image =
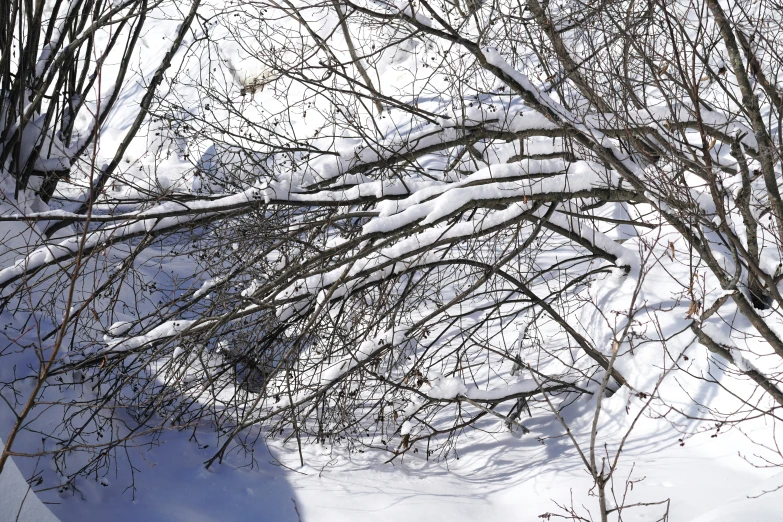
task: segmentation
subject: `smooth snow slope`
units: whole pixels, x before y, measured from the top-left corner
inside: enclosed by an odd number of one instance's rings
[[[30,487],[12,459],[7,462],[2,474],[0,474],[0,522],[21,521],[54,522],[58,520],[36,495],[30,491]],[[5,447],[0,438],[0,451]]]
[[[190,433],[168,433],[163,444],[146,453],[144,461],[135,458],[137,486],[134,499],[125,485],[84,480],[76,483],[82,494],[65,494],[51,509],[64,521],[232,521],[375,522],[534,521],[546,513],[565,514],[557,505],[573,506],[582,517],[597,520],[597,499],[589,493],[592,484],[570,442],[555,431],[537,431],[538,420],[532,419],[532,435],[472,433],[458,443],[459,460],[426,462],[419,454],[408,454],[403,462],[383,464],[382,455],[370,453],[354,455],[350,461],[343,452],[318,445],[304,445],[305,466],[300,469],[295,444],[284,446],[273,442],[270,454],[259,446],[256,451],[257,467],[237,469],[226,463],[206,472],[202,462],[210,456],[211,440],[199,433],[199,442],[189,441]],[[671,501],[669,521],[675,522],[752,522],[783,521],[783,490],[771,491],[783,484],[783,475],[778,470],[753,467],[741,457],[756,451],[745,436],[735,430],[712,438],[710,431],[686,440],[683,447],[670,429],[634,435],[622,462],[615,486],[618,502],[627,486],[627,503]],[[660,520],[666,506],[660,505],[629,509],[622,514],[626,522]],[[613,429],[608,422],[601,431]],[[771,492],[752,500],[765,490]]]

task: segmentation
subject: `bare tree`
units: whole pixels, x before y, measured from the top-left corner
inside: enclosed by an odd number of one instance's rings
[[[674,373],[693,385],[726,386],[737,398],[737,406],[704,405],[702,414],[724,425],[762,414],[775,423],[783,400],[779,372],[783,202],[780,191],[783,102],[777,84],[780,33],[775,1],[719,2],[444,2],[258,1],[215,8],[191,3],[171,47],[146,88],[137,117],[107,165],[99,168],[94,144],[117,96],[96,99],[91,126],[73,149],[73,111],[50,93],[90,91],[85,79],[101,60],[52,59],[45,85],[9,91],[10,107],[24,107],[5,126],[4,156],[19,200],[31,188],[58,213],[20,206],[0,219],[27,227],[29,239],[0,273],[3,309],[28,313],[32,322],[7,332],[8,357],[37,354],[34,391],[21,392],[27,374],[12,375],[1,393],[18,418],[2,456],[50,454],[65,466],[66,450],[89,454],[68,476],[111,466],[113,449],[166,428],[195,429],[208,420],[222,440],[207,466],[251,447],[258,433],[309,443],[345,445],[351,451],[379,448],[395,460],[413,451],[443,459],[457,453],[457,436],[475,425],[528,432],[523,416],[553,411],[581,455],[597,488],[602,521],[632,506],[612,494],[617,462],[630,432],[601,445],[597,435],[603,397],[622,391],[641,405],[636,418],[673,408],[658,391]],[[21,452],[11,446],[17,433],[38,431],[31,412],[41,409],[62,418],[45,436],[58,438],[58,449]],[[130,54],[151,4],[108,5],[103,19],[126,27]],[[147,127],[159,145],[130,169],[118,169],[132,140]],[[590,433],[571,433],[565,412],[570,404],[596,400]],[[76,208],[57,195],[64,175],[89,180]],[[74,153],[22,152],[25,125],[37,125],[37,140]],[[632,368],[652,350],[660,355],[644,377]],[[37,36],[27,36],[26,56],[47,55]],[[25,69],[3,82],[43,81]],[[25,92],[41,93],[35,106],[20,103]],[[176,67],[163,90],[164,73],[179,50]],[[115,84],[122,84],[128,61],[124,56]],[[44,99],[59,111],[42,111]]]

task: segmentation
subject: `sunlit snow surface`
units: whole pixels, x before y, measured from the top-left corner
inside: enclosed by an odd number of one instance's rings
[[[109,476],[77,478],[75,491],[47,490],[33,498],[12,466],[0,478],[0,522],[16,520],[20,499],[28,495],[19,520],[46,521],[43,500],[62,521],[347,521],[486,521],[537,520],[546,513],[563,514],[562,505],[587,518],[597,519],[597,498],[590,493],[593,485],[576,451],[553,416],[521,417],[530,434],[510,433],[495,419],[483,424],[493,433],[473,432],[461,437],[447,459],[426,459],[424,450],[384,463],[392,455],[381,451],[348,454],[346,448],[307,444],[302,448],[305,466],[301,468],[294,441],[283,447],[277,438],[268,449],[260,442],[251,458],[231,458],[206,470],[203,463],[215,453],[217,443],[208,426],[194,430],[164,432],[157,443],[123,453]],[[725,433],[677,419],[678,431],[668,421],[644,418],[631,436],[615,477],[614,494],[629,504],[670,500],[670,521],[743,522],[783,520],[783,477],[776,469],[754,467],[741,457],[765,452],[736,430]],[[505,187],[520,190],[520,184],[462,188],[470,182],[516,175],[523,169],[519,164],[482,169],[458,183],[423,183],[412,197],[379,205],[380,217],[368,223],[363,233],[388,232],[419,218],[429,223],[472,200],[503,197]],[[289,193],[292,181],[304,184],[335,178],[357,152],[348,146],[338,158],[329,157],[294,178],[199,204],[209,209],[245,204],[257,190],[265,199],[283,198],[306,200],[309,196]],[[627,428],[640,402],[624,390],[605,400],[599,439],[616,440]],[[505,387],[469,388],[457,378],[434,380],[426,393],[432,398],[452,398],[459,394],[478,399],[528,389],[530,381],[511,382]],[[177,319],[134,338],[123,320],[109,326],[106,350],[123,350],[138,346],[153,336],[168,336],[190,323]],[[134,116],[140,90],[130,82],[121,108],[108,120],[102,140],[107,158]],[[152,180],[128,171],[138,185],[161,183],[170,187],[195,187],[200,182],[183,174],[184,166],[174,158],[159,166],[159,179]],[[159,60],[166,48],[160,44],[178,23],[158,20],[142,40],[142,69]],[[642,387],[656,377],[648,371],[658,355],[652,349],[618,365],[631,382]],[[343,198],[394,193],[403,189],[395,181],[357,180],[356,188],[318,196]],[[580,187],[560,176],[523,187],[526,194],[569,188],[587,188],[598,180],[585,172]],[[584,401],[565,409],[566,420],[576,432],[588,432],[594,401]],[[71,254],[72,241],[66,240],[56,247],[34,250],[23,257],[28,266]],[[591,229],[579,230],[631,265],[634,252]],[[665,505],[630,508],[622,514],[625,521],[659,520]],[[389,255],[442,238],[442,231],[432,230],[389,247]],[[0,251],[0,283],[20,272],[19,257]],[[157,139],[136,140],[127,155],[134,163],[162,145]],[[667,280],[654,273],[648,277],[654,287],[646,295],[654,302],[667,300]],[[300,291],[316,293],[342,274],[339,270],[310,280]],[[757,441],[769,436],[772,428],[761,420],[743,424],[743,430]],[[513,129],[550,124],[529,111],[524,118],[508,118]],[[155,213],[171,210],[171,202],[145,210],[148,221],[127,225],[143,230],[154,225]],[[10,245],[23,251],[31,233],[23,226],[2,224],[19,237]],[[24,477],[30,477],[47,464],[33,459],[17,459]],[[669,401],[687,409],[690,400],[673,385],[665,390]],[[559,170],[558,160],[525,164],[525,172]],[[716,386],[703,386],[698,399],[706,403],[722,399]],[[194,297],[210,291],[219,277],[200,282],[193,290]],[[0,416],[0,437],[9,431],[13,420],[4,407]],[[390,66],[383,78],[383,86],[405,83]],[[452,227],[448,234],[473,234],[473,224]],[[494,217],[507,220],[523,210],[512,206]],[[498,54],[487,51],[489,61],[507,69]],[[335,365],[326,378],[337,378],[347,368]],[[663,327],[673,331],[682,322],[663,319]],[[20,445],[33,451],[40,442],[29,438]],[[132,188],[120,188],[115,195],[134,196]],[[67,194],[79,198],[79,188],[63,187]],[[417,428],[400,419],[403,434]],[[2,323],[24,321],[4,313]],[[708,325],[715,339],[723,335],[717,326]],[[699,349],[696,364],[704,364],[705,349]],[[681,432],[702,432],[681,442]],[[236,58],[237,49],[229,46],[223,52]],[[65,210],[54,210],[49,217],[65,216]],[[98,234],[89,239],[97,244],[105,238]],[[22,208],[28,214],[42,209]]]
[[[110,520],[117,521],[298,521],[297,508],[302,521],[366,522],[474,520],[478,521],[537,520],[539,515],[559,512],[555,503],[575,506],[597,512],[597,499],[586,494],[592,485],[572,447],[561,436],[541,444],[533,435],[466,436],[458,446],[459,460],[426,463],[417,453],[393,465],[332,453],[325,448],[305,447],[306,462],[318,461],[320,465],[300,467],[294,447],[272,449],[273,457],[259,446],[256,451],[257,469],[235,469],[225,464],[206,472],[202,464],[210,455],[210,448],[202,449],[185,434],[167,434],[165,443],[135,461],[138,467],[136,499],[118,483],[104,487],[92,479],[77,482],[85,496],[53,497],[52,511],[64,521]],[[747,498],[778,487],[783,480],[776,470],[755,470],[737,455],[748,443],[740,434],[727,434],[711,439],[709,433],[690,439],[683,447],[671,434],[637,435],[617,476],[620,495],[626,478],[635,482],[627,498],[633,502],[671,500],[671,521],[726,522],[763,522],[783,519],[783,495],[777,491],[756,499]],[[625,511],[624,521],[656,521],[662,509],[638,508]],[[202,448],[208,439],[206,433],[198,438]],[[272,464],[279,461],[297,472]],[[13,520],[0,513],[0,521]]]

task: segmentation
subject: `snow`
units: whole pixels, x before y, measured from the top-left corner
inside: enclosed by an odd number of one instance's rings
[[[187,281],[160,315],[144,303],[133,310],[91,309],[100,319],[91,330],[105,335],[100,354],[119,359],[149,344],[165,346],[164,354],[140,371],[151,384],[179,389],[205,381],[203,370],[221,359],[193,362],[197,352],[178,337],[207,331],[233,312],[239,317],[268,310],[281,323],[324,305],[331,319],[339,317],[329,306],[360,289],[420,269],[457,263],[467,255],[490,266],[510,243],[523,242],[548,209],[533,210],[537,200],[559,205],[545,225],[606,254],[588,268],[614,271],[574,290],[574,302],[556,303],[570,325],[606,356],[625,326],[633,298],[641,309],[633,324],[638,345],[624,340],[616,365],[636,392],[650,392],[674,359],[695,378],[669,379],[655,393],[661,398],[630,435],[615,479],[619,494],[630,483],[629,502],[671,501],[670,519],[703,522],[783,520],[783,474],[752,465],[744,457],[775,458],[760,442],[775,441],[775,425],[767,419],[753,419],[727,432],[687,417],[704,418],[704,407],[732,406],[736,397],[759,393],[747,379],[734,383],[687,329],[690,318],[681,287],[692,275],[668,257],[667,240],[680,249],[681,236],[665,223],[646,236],[627,223],[617,227],[570,216],[601,195],[628,188],[618,173],[590,160],[538,159],[510,160],[521,152],[518,140],[477,141],[480,158],[462,159],[453,172],[442,172],[463,138],[478,129],[499,133],[572,129],[591,136],[614,156],[617,168],[642,179],[651,175],[599,129],[616,123],[614,114],[575,115],[494,47],[477,51],[481,58],[510,77],[541,110],[526,106],[517,96],[481,95],[498,110],[428,96],[416,62],[429,53],[450,60],[456,56],[418,38],[400,42],[377,57],[378,89],[439,116],[423,124],[392,108],[378,121],[378,133],[364,142],[348,132],[307,142],[329,151],[285,170],[256,150],[244,157],[242,138],[225,136],[226,143],[153,137],[165,124],[134,140],[123,160],[118,187],[109,189],[90,217],[73,213],[90,192],[85,178],[63,189],[63,207],[50,209],[29,192],[21,194],[17,205],[0,203],[0,220],[10,235],[0,256],[0,287],[9,295],[34,272],[47,278],[74,256],[83,239],[89,253],[118,256],[103,264],[90,257],[90,271],[121,266],[122,256],[105,247],[230,213],[256,212],[260,223],[275,204],[298,210],[323,204],[338,220],[362,208],[349,256],[378,240],[382,245],[369,255],[335,265],[328,259],[313,272],[286,278],[277,295],[255,296],[270,280],[254,272],[234,285],[241,305],[222,316],[195,318],[212,290],[231,280],[224,264],[205,270],[191,261],[174,260],[143,251],[118,302],[158,298],[165,292],[141,290],[141,284]],[[446,455],[429,455],[422,440],[404,454],[395,455],[401,440],[363,440],[362,451],[335,442],[304,441],[302,467],[296,445],[252,425],[241,436],[259,441],[249,459],[240,458],[243,446],[208,470],[203,465],[225,438],[206,422],[161,432],[159,439],[141,439],[106,474],[77,477],[75,490],[57,492],[70,469],[50,469],[49,460],[16,458],[0,477],[0,521],[14,520],[24,497],[21,520],[223,520],[338,521],[537,520],[571,502],[588,519],[595,519],[594,484],[557,417],[542,413],[539,393],[537,411],[523,421],[530,434],[511,431],[495,419],[457,437]],[[364,335],[348,324],[341,349],[327,356],[302,348],[310,358],[300,370],[308,385],[286,397],[240,394],[233,385],[213,395],[199,387],[187,400],[211,406],[235,423],[257,405],[257,416],[286,414],[291,403],[313,406],[313,397],[391,353],[412,369],[422,354],[416,332],[402,318],[397,325],[370,328]],[[472,369],[446,355],[425,378],[406,381],[392,372],[382,375],[406,390],[393,407],[392,433],[413,438],[426,432],[428,399],[457,408],[466,417],[478,415],[477,401],[506,416],[515,399],[536,393],[540,385],[525,367],[508,375],[508,364]],[[136,58],[140,73],[118,88],[124,103],[103,125],[98,165],[110,159],[135,113],[147,70],[167,49],[153,42],[176,32],[180,22],[161,16],[144,36],[144,50]],[[736,370],[774,375],[781,371],[730,303],[700,327],[729,351]],[[514,259],[511,265],[545,300],[561,289],[562,282],[536,272],[547,264],[576,262],[582,251],[555,234],[542,236],[542,254],[533,260]],[[603,449],[615,452],[641,402],[640,396],[624,388],[604,400],[598,433]],[[545,362],[555,374],[574,363],[570,378],[595,395],[601,375],[582,374],[584,355],[555,331],[544,331],[536,341],[566,357]],[[209,28],[233,77],[254,81],[267,74],[249,48],[232,41],[224,27]],[[352,242],[327,230],[298,249],[273,250],[265,260],[278,272],[312,253]],[[587,395],[561,409],[582,448],[587,446],[596,397]],[[692,120],[693,106],[673,103],[623,114],[639,125]],[[759,147],[753,131],[740,120],[700,106],[706,124],[726,133],[751,150]],[[684,190],[714,222],[742,231],[737,215],[720,220],[698,177],[686,172]],[[13,353],[1,361],[0,373],[29,392],[34,358]],[[43,136],[46,151],[34,167],[44,171],[70,168],[69,152],[58,139]],[[536,346],[531,339],[505,337],[489,326],[485,334],[492,349],[526,357]],[[106,392],[104,385],[82,384],[74,370],[60,382],[64,399],[75,401]],[[426,29],[442,27],[419,7],[400,0],[390,10]],[[271,85],[241,116],[253,121],[261,107],[277,111],[285,101]],[[703,308],[739,290],[722,290],[712,275],[700,273]],[[187,116],[204,113],[198,92],[171,86]],[[552,154],[567,150],[565,137],[528,142],[527,154]],[[390,176],[378,166],[399,155],[411,156],[412,174]],[[89,220],[91,228],[67,227],[49,240],[39,234],[47,222]],[[594,211],[597,218],[635,219],[631,209],[610,203]],[[41,136],[42,115],[36,115],[25,130],[23,158]],[[200,172],[237,174],[232,186],[211,185],[193,174]],[[76,337],[61,360],[69,363],[95,352]],[[624,512],[623,521],[657,520],[661,511],[654,507]],[[302,14],[319,18],[318,34],[328,38],[335,26],[334,13]],[[8,307],[0,315],[3,324],[37,324],[38,317],[12,313]],[[59,425],[59,405],[35,418],[37,430]],[[36,71],[64,55],[46,42],[39,55]],[[667,205],[648,192],[639,195],[638,207],[666,212]],[[26,433],[18,443],[31,452],[55,443]],[[710,235],[719,263],[733,271],[732,254]],[[476,279],[465,277],[438,296],[441,304]],[[780,261],[774,248],[765,248],[762,265],[772,274]],[[499,299],[519,297],[508,281],[493,281]],[[292,135],[311,137],[314,123],[290,121]],[[0,434],[8,433],[14,416],[4,405],[0,415]],[[40,472],[47,479],[35,496],[25,480]],[[710,153],[718,164],[732,164],[724,144]],[[34,331],[0,346],[34,345]],[[80,284],[72,313],[98,278]],[[225,256],[248,256],[232,236]],[[481,305],[486,284],[461,308]],[[487,317],[469,310],[464,323],[472,326]],[[182,69],[198,77],[206,68],[182,62]],[[61,315],[65,309],[56,296],[43,297]],[[643,259],[646,245],[657,244],[653,262]],[[776,309],[763,319],[781,330]],[[563,202],[564,194],[582,193],[581,201]],[[722,180],[736,195],[737,176]],[[424,306],[410,315],[417,319],[433,310]],[[199,26],[187,39],[200,38],[208,30]],[[640,297],[633,296],[634,284],[645,279]],[[662,405],[672,405],[688,415],[675,416]],[[472,20],[465,20],[466,35],[478,30]],[[88,134],[93,122],[82,121],[76,127]],[[700,381],[714,377],[727,391]],[[283,234],[303,225],[292,218]],[[447,321],[438,321],[430,338],[436,337]],[[1,177],[0,188],[10,195],[8,179]],[[504,227],[511,233],[492,237],[491,232]],[[454,219],[459,210],[482,210]],[[121,364],[98,375],[125,371]],[[199,14],[210,16],[221,2]],[[424,153],[439,146],[448,153]],[[197,160],[185,162],[185,149]],[[58,327],[43,321],[42,331]]]
[[[124,334],[132,327],[132,323],[127,321],[121,321],[113,323],[108,330],[108,334],[113,337],[117,337]]]
[[[0,475],[0,522],[32,521],[39,522],[54,522],[58,520],[31,489],[26,480],[12,459],[7,462],[3,471]],[[0,440],[0,452],[4,447],[2,440]]]
[[[144,334],[126,338],[118,339],[114,339],[106,342],[107,346],[105,352],[117,352],[131,350],[150,343],[175,336],[180,333],[187,330],[197,322],[193,320],[172,320],[157,326]]]
[[[539,387],[534,380],[530,379],[503,386],[494,388],[490,390],[481,390],[477,388],[472,388],[467,391],[466,395],[469,399],[490,401],[513,396],[519,394],[523,394],[531,392]]]
[[[586,494],[591,484],[576,453],[563,438],[548,438],[544,444],[528,437],[518,438],[510,433],[494,435],[474,433],[457,446],[459,459],[452,455],[447,461],[426,460],[421,454],[410,454],[393,466],[359,454],[350,458],[345,452],[318,446],[305,446],[306,462],[324,458],[324,465],[299,468],[296,448],[275,442],[267,449],[257,447],[257,467],[235,469],[230,462],[207,471],[202,466],[213,442],[205,432],[200,445],[188,440],[188,433],[172,433],[163,445],[152,448],[138,465],[135,501],[108,477],[77,484],[84,496],[67,494],[50,506],[63,521],[77,520],[156,521],[229,520],[293,521],[304,520],[352,522],[408,520],[477,520],[496,522],[512,519],[535,520],[542,514],[558,512],[555,503],[573,503],[595,511],[595,498]],[[701,522],[774,521],[782,511],[783,492],[773,490],[783,484],[783,476],[776,471],[752,468],[735,451],[744,439],[734,430],[712,439],[707,432],[681,446],[674,436],[652,430],[629,447],[621,476],[636,481],[629,495],[635,501],[657,501],[671,499],[670,519]],[[19,474],[1,474],[3,488],[0,503],[5,507],[15,496],[23,495],[28,486]],[[25,500],[25,520],[56,520],[34,496]],[[629,510],[624,516],[630,522],[649,520],[651,511]],[[16,520],[12,510],[1,509],[0,520]],[[411,432],[414,423],[406,420],[401,427],[401,436]],[[16,477],[16,489],[7,489],[8,477]],[[610,422],[600,432],[617,430]],[[759,499],[747,498],[771,490]],[[276,461],[297,471],[277,466]]]
[[[749,488],[742,488],[741,492],[729,492],[726,502],[721,502],[719,507],[710,506],[704,514],[693,519],[693,522],[728,522],[739,520],[750,522],[765,522],[774,518],[783,517],[783,508],[781,504],[782,495],[779,488],[783,482],[783,474],[779,474]]]
[[[427,395],[432,398],[439,399],[454,399],[459,395],[467,393],[467,387],[462,379],[455,377],[440,377],[432,383],[432,387],[427,391]]]
[[[307,475],[289,474],[304,520],[359,522],[368,520],[382,522],[397,520],[425,521],[436,520],[479,520],[493,522],[508,520],[537,520],[545,513],[559,513],[555,502],[570,505],[572,493],[575,506],[594,507],[595,499],[582,491],[587,486],[584,473],[576,455],[557,443],[541,444],[535,441],[528,444],[507,435],[493,442],[490,438],[473,440],[459,449],[460,458],[427,466],[416,460],[407,461],[392,468],[377,466],[352,466],[342,459],[320,473],[318,468]],[[756,505],[744,496],[758,490],[746,485],[766,475],[749,471],[726,443],[715,454],[721,455],[722,459],[712,459],[702,450],[672,444],[666,449],[653,438],[644,446],[635,447],[628,458],[647,470],[644,474],[624,467],[622,476],[638,480],[629,495],[640,501],[657,501],[670,498],[672,502],[670,520],[691,520],[701,522],[723,522],[775,520],[783,495],[776,491]],[[658,518],[663,510],[629,510],[622,515],[624,520],[639,522]],[[781,477],[767,479],[768,488],[779,484]],[[564,459],[555,464],[549,458]]]
[[[317,448],[306,448],[307,461],[327,455],[326,465],[298,467],[296,449],[275,444],[267,451],[259,449],[257,469],[235,469],[223,465],[208,473],[199,466],[208,453],[178,437],[151,452],[148,463],[141,468],[136,501],[131,501],[111,486],[89,488],[88,501],[71,497],[61,500],[55,511],[69,516],[63,520],[94,519],[168,521],[209,520],[298,521],[295,505],[303,520],[354,522],[389,522],[402,519],[414,521],[445,520],[476,520],[499,522],[510,519],[535,520],[542,514],[557,512],[556,503],[570,503],[572,494],[576,505],[595,510],[595,498],[586,494],[591,485],[575,452],[556,438],[544,443],[507,434],[498,436],[474,435],[458,447],[459,459],[428,463],[422,456],[410,455],[394,466]],[[751,468],[735,453],[739,435],[734,432],[712,440],[705,434],[702,441],[680,446],[675,439],[652,433],[629,448],[628,459],[636,467],[624,466],[621,476],[637,481],[628,495],[637,501],[658,501],[671,498],[671,519],[704,522],[775,521],[783,496],[779,490],[758,499],[747,498],[783,484],[780,473]],[[630,510],[624,516],[630,522],[650,520],[650,511]],[[273,465],[277,461],[294,468],[297,472]]]
[[[222,277],[215,277],[217,278],[212,278],[202,283],[201,287],[193,293],[193,297],[197,298],[208,293],[212,288],[224,282],[226,278]]]

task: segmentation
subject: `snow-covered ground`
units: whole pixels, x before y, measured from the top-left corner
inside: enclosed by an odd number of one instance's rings
[[[568,511],[584,520],[600,520],[593,481],[572,441],[556,417],[538,412],[521,420],[531,433],[510,432],[495,417],[459,437],[447,457],[411,451],[387,463],[392,454],[381,450],[348,453],[346,446],[307,443],[299,453],[294,440],[283,446],[279,437],[257,443],[252,456],[230,457],[206,470],[204,463],[214,455],[219,441],[210,426],[163,432],[154,440],[139,439],[140,447],[119,450],[106,475],[78,476],[72,485],[44,458],[15,458],[0,477],[0,521],[45,521],[57,517],[63,521],[283,521],[308,522],[560,520]],[[705,412],[691,398],[708,407],[733,402],[732,394],[715,384],[669,376],[660,389],[662,398],[631,430],[611,486],[611,505],[628,505],[621,515],[624,521],[665,521],[722,522],[783,521],[783,474],[778,463],[780,455],[773,446],[777,428],[763,416],[722,428],[665,411],[665,404],[674,404],[695,418]],[[564,159],[505,164],[518,150],[504,142],[490,152],[504,163],[479,166],[459,180],[418,180],[410,185],[421,192],[405,199],[381,202],[361,233],[389,233],[420,219],[429,224],[472,201],[505,197],[511,190],[530,196],[567,186],[572,191],[618,180],[585,161],[570,165],[571,171],[534,182],[503,185],[497,179],[565,170]],[[243,162],[212,143],[158,138],[163,125],[136,139],[128,149],[121,177],[106,193],[126,202],[153,190],[198,196],[208,189],[193,172],[210,169],[218,151],[233,167]],[[223,274],[196,273],[194,264],[180,256],[161,261],[148,251],[137,258],[138,281],[121,283],[118,291],[129,303],[138,296],[137,308],[101,316],[94,340],[107,353],[118,353],[179,332],[193,323],[176,317],[138,336],[133,333],[152,325],[132,322],[154,308],[152,301],[165,295],[137,288],[176,278],[195,300],[223,283]],[[663,226],[659,264],[647,274],[641,300],[649,305],[648,325],[654,322],[676,356],[689,350],[693,372],[722,374],[705,348],[680,333],[690,316],[672,280],[689,275],[672,267],[685,245],[671,229]],[[346,179],[357,186],[325,195],[287,193],[293,182],[333,181],[351,161],[375,159],[369,147],[357,153],[358,138],[338,138],[339,153],[264,186],[262,198],[308,200],[406,193],[395,179]],[[178,24],[173,13],[151,24],[142,37],[140,54],[122,95],[124,101],[106,122],[96,157],[107,161],[133,119],[143,90],[139,78],[148,79]],[[607,310],[630,297],[639,268],[634,229],[625,225],[604,233],[585,227],[578,231],[630,266],[630,276],[611,274],[601,281],[591,296]],[[74,239],[55,248],[41,246],[35,225],[2,223],[6,231],[0,256],[0,283],[18,274],[26,260],[28,267],[68,258]],[[433,60],[436,52],[409,40],[383,54],[376,64],[379,84],[388,95],[428,82],[417,77],[416,59]],[[599,461],[604,442],[611,458],[641,405],[638,395],[624,389],[604,401],[598,432]],[[636,390],[649,390],[659,376],[660,345],[647,344],[616,364]],[[0,347],[0,375],[10,383],[33,357],[17,347],[37,341],[28,330]],[[229,39],[221,43],[221,55],[234,74],[257,79],[265,74],[248,50]],[[580,447],[586,448],[595,405],[594,396],[567,406],[562,412]],[[550,124],[517,101],[511,102],[486,125],[511,125],[516,132]],[[462,379],[430,377],[442,385],[422,388],[429,398],[453,399],[461,392],[470,400],[492,391],[468,389]],[[586,329],[609,353],[613,333],[589,309],[575,312],[568,319]],[[433,229],[393,245],[372,261],[380,264],[408,248],[443,238],[442,229]],[[381,342],[369,339],[325,373],[324,382],[364,360]],[[318,296],[344,273],[342,266],[313,278],[293,292]],[[175,90],[184,114],[205,114],[198,90],[180,84]],[[730,347],[735,343],[721,328],[741,339],[750,328],[740,316],[729,326],[716,320],[710,333]],[[269,87],[244,114],[248,119],[279,108],[280,101]],[[312,109],[308,120],[301,114],[292,115],[290,134],[311,135],[321,122]],[[31,431],[16,441],[16,451],[50,450],[54,443]],[[19,205],[0,202],[0,215],[48,211],[39,200],[28,206],[23,193]],[[60,188],[59,197],[83,200],[88,179],[76,176]],[[247,203],[257,185],[219,202],[199,202],[213,211]],[[179,205],[170,202],[146,207],[148,220],[127,225],[143,231],[157,214],[168,212]],[[519,204],[493,214],[479,225],[486,228],[521,213],[526,208]],[[0,322],[22,332],[31,318],[6,310],[0,314]],[[769,350],[752,338],[739,348],[761,354],[751,363],[763,365]],[[405,126],[404,114],[392,113],[380,124],[389,133]],[[710,302],[724,295],[717,284],[705,276],[703,299]],[[58,410],[36,416],[36,430],[56,426]],[[510,387],[530,387],[532,380],[510,381],[507,363],[496,377]],[[9,431],[15,419],[0,404],[0,437]],[[107,272],[126,255],[109,249],[102,254]],[[179,69],[197,77],[204,65],[192,56]],[[546,155],[555,149],[554,138],[532,144]],[[469,237],[477,232],[473,222],[449,230]],[[746,379],[731,389],[751,397],[753,385]],[[157,362],[164,367],[183,353],[181,348]],[[225,27],[207,28],[215,38],[228,38]],[[96,246],[118,230],[89,237]],[[421,147],[429,143],[429,130],[418,129]],[[491,62],[508,68],[495,52],[486,51]],[[422,100],[422,106],[440,110],[443,102]],[[0,190],[13,193],[10,179],[2,177]],[[553,216],[550,221],[568,229],[568,218]],[[558,251],[540,255],[536,261],[552,262]],[[488,337],[511,344],[518,340],[494,334]],[[64,306],[60,294],[52,298],[59,313]],[[477,108],[465,118],[487,119]],[[255,278],[240,294],[253,295]],[[79,398],[74,385],[62,397]],[[443,162],[421,160],[435,171]],[[618,210],[601,217],[629,218]],[[752,364],[737,354],[740,370]],[[444,301],[457,294],[453,287],[444,293]],[[443,124],[446,136],[454,123]],[[323,27],[336,24],[327,16]],[[658,318],[656,305],[667,312]],[[57,326],[44,322],[41,331]],[[127,202],[128,212],[139,210]],[[22,379],[19,388],[30,390]]]
[[[166,442],[148,452],[139,464],[135,497],[109,481],[107,486],[85,481],[79,485],[85,498],[69,495],[52,501],[51,510],[64,522],[94,520],[129,521],[194,521],[389,522],[402,520],[427,522],[533,520],[546,513],[563,513],[556,504],[574,505],[583,517],[596,512],[596,498],[589,495],[590,480],[574,451],[564,439],[549,439],[545,445],[531,437],[472,435],[465,438],[459,448],[460,460],[427,463],[410,456],[392,465],[366,459],[350,460],[322,449],[306,449],[306,462],[317,461],[320,465],[300,467],[295,449],[274,447],[271,454],[258,449],[256,469],[235,469],[226,464],[206,472],[202,462],[209,457],[209,448],[201,449],[184,435],[166,437]],[[711,438],[709,432],[690,439],[683,447],[670,433],[637,438],[627,451],[620,477],[634,482],[628,498],[636,502],[671,501],[669,520],[699,522],[762,522],[783,520],[783,491],[772,491],[783,484],[783,475],[777,470],[752,467],[738,455],[750,450],[745,437],[735,432]],[[663,506],[628,509],[622,520],[635,521],[658,520],[664,510]],[[29,517],[20,520],[46,520],[35,500],[27,499]],[[2,510],[0,520],[15,520],[13,511]],[[617,492],[621,495],[625,484],[619,483]]]

